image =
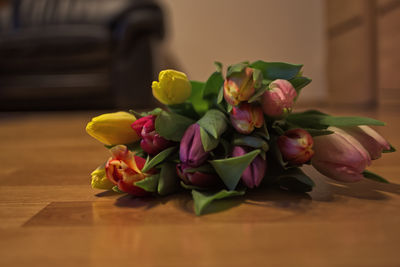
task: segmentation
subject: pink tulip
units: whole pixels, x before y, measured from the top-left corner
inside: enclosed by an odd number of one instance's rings
[[[306,131],[302,129],[293,129],[284,133],[284,135],[280,136],[277,141],[279,149],[282,155],[284,160],[288,162],[292,165],[300,165],[309,161],[315,152],[312,149],[313,144],[313,140],[310,134]]]
[[[279,118],[291,112],[294,101],[297,96],[297,93],[295,89],[289,81],[280,79],[277,79],[270,83],[269,88],[262,96],[262,105],[264,113],[265,114],[271,117]]]
[[[141,139],[140,144],[141,148],[147,153],[151,155],[155,155],[167,148],[171,146],[173,143],[160,136],[155,130],[155,122],[156,116],[150,115],[141,118],[135,121],[131,126],[133,129]]]
[[[227,78],[224,83],[224,97],[226,101],[230,104],[234,106],[238,105],[241,101],[247,101],[255,92],[255,83],[253,79],[253,68],[246,67],[243,71],[239,73],[235,73],[228,77]]]
[[[368,126],[364,126],[346,127],[341,128],[353,137],[360,142],[363,147],[367,150],[370,155],[371,159],[374,160],[380,158],[383,150],[390,150],[390,144],[379,134],[374,130]]]
[[[250,163],[250,164],[245,170],[242,175],[241,179],[244,184],[249,188],[251,188],[258,187],[265,176],[267,165],[266,161],[259,155]],[[241,156],[251,151],[248,151],[250,150],[244,147],[240,146],[235,146],[232,152],[232,156],[235,157]]]
[[[142,173],[141,171],[146,161],[145,159],[134,155],[133,153],[129,151],[127,147],[123,145],[118,145],[110,149],[112,156],[107,162],[105,168],[107,178],[114,184],[118,186],[121,191],[137,196],[144,196],[150,194],[141,188],[134,185],[135,182],[142,180],[149,174]]]
[[[362,173],[365,169],[365,168],[371,164],[371,158],[368,152],[359,141],[342,129],[335,127],[330,127],[327,129],[334,132],[333,134],[314,137],[314,155],[311,160],[312,165],[321,173],[333,179],[345,182],[355,182],[361,180],[363,177]]]
[[[230,119],[234,128],[240,133],[245,134],[249,134],[253,131],[255,127],[258,128],[262,127],[264,121],[264,117],[261,106],[257,105],[253,105],[248,103],[241,103],[240,106],[234,107],[233,108],[230,115]]]

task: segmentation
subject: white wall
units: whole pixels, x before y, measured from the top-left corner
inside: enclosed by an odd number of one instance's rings
[[[166,0],[160,0],[167,14],[168,34],[167,48],[185,72],[194,80],[205,80],[214,70],[213,61],[218,60],[228,65],[246,60],[284,61],[304,64],[304,74],[314,80],[304,91],[301,98],[302,102],[317,101],[323,99],[326,95],[325,62],[324,1],[318,0]]]

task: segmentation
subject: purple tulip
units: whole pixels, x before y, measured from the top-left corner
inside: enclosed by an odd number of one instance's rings
[[[192,167],[197,167],[203,164],[206,160],[209,154],[209,153],[204,151],[203,145],[201,141],[200,130],[200,126],[197,124],[193,124],[188,127],[181,141],[180,146],[180,161]]]
[[[155,130],[155,122],[156,116],[150,115],[141,118],[135,121],[131,126],[142,140],[141,140],[140,144],[142,149],[147,153],[151,155],[155,155],[174,144],[172,142],[167,140],[159,135]]]
[[[219,178],[216,174],[212,173],[207,173],[198,171],[192,172],[187,172],[188,169],[192,168],[192,167],[183,163],[181,164],[177,164],[176,167],[177,172],[178,176],[182,179],[184,183],[188,185],[192,185],[202,187],[211,187],[219,184],[220,183],[220,179]]]
[[[299,129],[294,129],[287,131],[279,137],[277,143],[284,160],[288,162],[293,165],[300,165],[309,161],[315,152],[312,149],[313,144],[313,140],[310,134],[306,131],[298,128]]]
[[[294,101],[297,96],[297,93],[295,89],[289,81],[281,79],[277,79],[270,83],[269,88],[262,96],[262,103],[264,114],[271,117],[280,118],[291,112]]]
[[[314,155],[311,160],[313,167],[326,176],[333,179],[345,182],[355,182],[361,180],[363,177],[362,173],[365,169],[365,168],[371,164],[371,158],[369,153],[361,143],[351,135],[348,134],[345,130],[335,127],[331,127],[327,128],[335,133],[331,134],[314,137]]]
[[[266,161],[259,155],[250,163],[250,164],[245,170],[243,173],[241,178],[243,182],[247,187],[251,188],[258,187],[264,177],[266,171],[267,165]],[[235,146],[232,152],[232,156],[235,157],[241,156],[249,152],[247,149],[241,146]]]

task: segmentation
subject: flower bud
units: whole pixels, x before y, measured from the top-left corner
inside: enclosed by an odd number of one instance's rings
[[[192,167],[186,164],[182,163],[181,164],[177,164],[176,168],[178,176],[182,179],[185,184],[190,185],[207,188],[208,187],[212,187],[217,185],[221,182],[220,181],[219,177],[214,173],[208,173],[204,172],[196,171],[193,172],[189,171]]]
[[[300,165],[309,161],[314,153],[312,149],[313,144],[313,140],[310,134],[306,131],[302,129],[294,129],[287,131],[277,139],[278,146],[284,160],[288,162],[292,165]]]
[[[253,131],[255,127],[258,128],[262,127],[264,121],[264,117],[263,112],[261,106],[257,105],[253,105],[248,103],[241,103],[240,106],[235,106],[233,107],[230,115],[230,119],[233,126],[239,133],[245,134],[249,134]]]
[[[379,134],[374,130],[368,126],[362,125],[363,126],[345,127],[340,128],[360,142],[363,147],[367,150],[370,155],[371,159],[374,160],[380,158],[383,150],[390,150],[390,144]]]
[[[264,113],[265,114],[271,117],[280,118],[286,115],[291,112],[294,101],[297,96],[297,93],[295,89],[289,81],[281,79],[279,79],[270,83],[269,88],[262,96],[262,105]]]
[[[311,161],[313,167],[326,176],[333,179],[345,182],[355,182],[361,180],[363,177],[362,173],[365,169],[365,168],[371,164],[371,158],[367,150],[363,147],[359,141],[342,129],[335,127],[329,127],[328,130],[333,131],[333,134],[318,136],[314,137],[314,155]]]
[[[91,122],[87,123],[86,129],[87,133],[104,144],[108,145],[127,144],[132,143],[139,140],[139,136],[134,132],[130,126],[132,123],[136,121],[136,117],[130,113],[124,112],[116,112],[114,113],[109,113],[105,114],[92,118]]]
[[[91,173],[91,184],[92,188],[109,190],[110,189],[115,185],[108,179],[106,175],[105,167],[104,165],[99,167]]]
[[[156,116],[150,115],[141,118],[135,121],[131,126],[132,128],[142,139],[140,143],[142,149],[147,153],[151,155],[155,155],[172,145],[173,143],[160,136],[155,130],[155,122]]]
[[[253,68],[246,67],[242,72],[238,73],[234,73],[225,80],[224,85],[224,97],[227,102],[233,106],[237,106],[240,102],[248,100],[255,92],[255,82],[253,78]]]
[[[244,184],[249,188],[251,188],[258,187],[260,184],[265,175],[267,166],[266,162],[259,154],[250,164],[245,170],[242,175],[241,179]],[[235,146],[232,152],[232,156],[235,157],[241,156],[249,152],[247,148],[240,146]]]
[[[146,161],[145,159],[134,155],[127,147],[122,145],[118,145],[110,149],[112,156],[107,162],[105,168],[106,175],[108,179],[122,191],[136,196],[144,196],[150,194],[141,188],[134,185],[134,183],[143,180],[150,174],[144,173],[141,171]]]
[[[192,167],[196,167],[202,165],[206,160],[209,154],[209,153],[204,151],[203,145],[201,141],[200,130],[200,126],[195,123],[188,127],[184,134],[180,144],[180,161]]]
[[[152,89],[153,95],[157,100],[166,105],[180,104],[190,97],[191,93],[191,84],[187,77],[185,73],[174,70],[164,70],[159,73],[159,81],[153,81],[152,85]]]

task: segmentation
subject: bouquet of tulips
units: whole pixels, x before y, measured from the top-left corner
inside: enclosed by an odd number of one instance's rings
[[[368,125],[383,126],[384,122],[364,117],[336,117],[314,110],[297,113],[291,112],[301,90],[312,81],[301,73],[302,65],[274,62],[257,61],[252,63],[244,62],[230,66],[223,72],[222,63],[215,62],[216,70],[206,82],[190,81],[184,73],[173,70],[160,71],[159,80],[152,83],[153,96],[165,105],[165,109],[157,108],[148,112],[120,112],[104,114],[94,118],[88,123],[86,130],[90,135],[102,142],[111,153],[111,157],[101,166],[92,172],[92,187],[130,194],[137,197],[152,195],[164,196],[183,190],[191,190],[195,212],[198,216],[214,200],[246,194],[246,190],[261,186],[276,186],[284,190],[303,192],[311,191],[315,183],[301,169],[302,164],[311,164],[316,170],[330,178],[345,182],[356,182],[364,178],[387,182],[381,177],[365,169],[374,160],[379,158],[382,152],[394,152],[394,148]]]

